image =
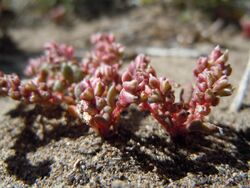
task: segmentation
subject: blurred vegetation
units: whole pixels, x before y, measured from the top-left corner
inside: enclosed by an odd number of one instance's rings
[[[127,12],[130,8],[144,6],[155,4],[160,4],[161,7],[167,7],[166,11],[173,8],[180,10],[179,18],[184,21],[190,21],[193,17],[193,11],[197,10],[207,14],[213,19],[222,18],[225,23],[234,23],[238,25],[241,23],[244,31],[245,32],[249,33],[249,22],[240,22],[242,16],[247,13],[246,9],[250,10],[250,0],[0,0],[0,51],[2,49],[1,44],[6,44],[6,41],[10,41],[9,34],[9,28],[28,25],[33,25],[34,26],[44,20],[49,20],[56,24],[68,25],[69,26],[77,19],[91,20],[99,17],[103,15],[116,15],[122,12]]]
[[[118,11],[125,10],[125,8],[128,8],[128,1],[126,0],[83,0],[73,0],[74,4],[74,12],[78,17],[86,19],[89,19],[98,17],[103,14],[107,14],[118,13]]]
[[[15,14],[13,10],[10,8],[9,7],[8,2],[4,2],[1,0],[0,1],[0,37],[2,36],[6,36],[8,31],[9,26],[14,18],[15,18]]]
[[[65,12],[65,13],[72,14],[73,14],[78,17],[84,19],[91,19],[96,18],[103,14],[111,14],[116,12],[116,13],[121,10],[125,10],[125,8],[128,8],[128,0],[37,0],[36,5],[36,6],[40,11],[44,13],[49,12],[54,9],[58,7],[64,8]]]
[[[189,17],[186,15],[192,16],[192,12],[195,8],[210,15],[212,19],[221,18],[228,22],[239,23],[239,20],[245,12],[245,4],[250,1],[250,0],[0,0],[0,30],[5,34],[9,26],[10,20],[14,18],[14,14],[18,15],[17,17],[22,24],[25,19],[32,23],[32,19],[42,17],[50,20],[58,24],[65,22],[69,17],[74,19],[75,17],[82,19],[89,20],[97,18],[102,15],[114,15],[126,11],[135,6],[142,6],[157,3],[162,3],[166,7],[175,7],[180,9],[183,17]]]
[[[188,9],[186,10],[198,9],[206,13],[215,19],[217,18],[221,18],[228,22],[231,22],[238,23],[239,19],[243,16],[246,10],[245,6],[246,0],[172,0],[171,3],[177,7],[183,9]]]
[[[37,11],[43,14],[49,13],[58,7],[62,8],[55,13],[59,12],[65,14],[69,14],[74,15],[83,19],[92,19],[104,14],[120,13],[121,11],[125,11],[134,6],[142,6],[155,3],[165,3],[167,6],[172,5],[183,10],[188,9],[199,9],[205,12],[213,17],[221,17],[227,19],[238,19],[244,13],[245,9],[245,2],[250,0],[0,0],[5,6],[12,7],[25,6],[29,7],[30,12]]]
[[[71,11],[72,11],[72,10],[74,6],[74,4],[72,0],[36,0],[36,6],[39,10],[43,12],[47,12],[52,9],[58,6],[63,6],[66,10]]]

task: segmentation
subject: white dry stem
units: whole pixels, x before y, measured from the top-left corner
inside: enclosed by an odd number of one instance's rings
[[[243,101],[246,94],[249,83],[250,77],[250,51],[249,53],[249,58],[247,66],[243,75],[240,83],[239,86],[238,90],[234,99],[230,107],[230,111],[234,112],[238,112],[242,106]]]

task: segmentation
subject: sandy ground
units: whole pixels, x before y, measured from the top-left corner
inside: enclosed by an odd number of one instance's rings
[[[218,108],[214,109],[209,119],[223,129],[223,133],[206,136],[194,134],[184,138],[171,139],[158,124],[147,114],[140,113],[133,107],[122,113],[118,131],[107,140],[103,140],[85,125],[80,126],[71,121],[66,122],[60,109],[54,109],[51,113],[53,117],[43,119],[41,109],[33,106],[26,106],[5,98],[0,98],[0,146],[1,150],[0,157],[0,187],[82,187],[161,187],[165,186],[172,187],[209,187],[242,186],[248,187],[250,183],[250,128],[250,95],[245,98],[244,108],[238,114],[228,112],[228,108],[232,100],[233,96],[224,99]],[[170,38],[177,37],[174,29],[168,31],[167,27],[174,26],[173,19],[175,13],[169,17],[164,17],[159,11],[159,7],[151,9],[151,17],[147,16],[148,8],[132,11],[127,15],[121,15],[112,19],[102,18],[87,24],[83,22],[72,30],[68,31],[46,23],[32,31],[24,28],[17,30],[13,29],[12,34],[20,49],[27,51],[26,55],[21,56],[20,65],[0,65],[9,71],[15,70],[20,71],[26,58],[40,50],[43,43],[51,38],[56,40],[70,43],[79,48],[85,48],[89,34],[98,31],[113,31],[121,41],[128,45],[128,51],[136,46],[153,46],[172,47],[178,45],[175,40],[171,41]],[[230,62],[233,68],[231,80],[236,90],[248,58],[248,50],[250,42],[244,39],[239,34],[233,34],[227,30],[215,35],[213,40],[218,39],[218,43],[230,49]],[[152,57],[152,64],[161,75],[165,75],[182,84],[192,80],[192,70],[196,60],[191,58],[165,57]],[[214,47],[214,42],[200,41],[191,46],[196,49],[205,49],[209,52]],[[143,22],[140,27],[130,23]],[[150,27],[153,23],[160,28]],[[146,34],[141,31],[145,30]]]

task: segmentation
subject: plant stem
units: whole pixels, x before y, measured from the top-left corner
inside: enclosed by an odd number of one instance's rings
[[[249,58],[247,66],[243,75],[240,83],[239,86],[237,93],[230,107],[230,111],[234,112],[238,112],[242,106],[243,101],[246,94],[250,78],[250,50],[249,52]]]

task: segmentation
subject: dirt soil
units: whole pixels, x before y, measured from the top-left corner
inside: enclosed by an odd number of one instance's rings
[[[6,98],[0,98],[0,105],[0,187],[112,187],[197,187],[229,187],[238,186],[249,187],[250,181],[250,95],[247,95],[242,110],[238,113],[232,113],[227,110],[234,96],[224,98],[218,108],[214,109],[208,120],[222,128],[223,132],[211,135],[192,134],[186,137],[171,139],[160,126],[149,114],[140,113],[134,106],[122,113],[118,131],[104,141],[85,125],[78,126],[73,120],[69,121],[64,118],[60,109],[54,109],[46,112],[52,115],[46,118],[42,116],[43,112],[39,107],[27,106]],[[64,42],[68,42],[75,45],[79,48],[87,48],[86,40],[90,33],[98,31],[113,31],[123,43],[127,45],[129,50],[137,46],[148,46],[177,47],[178,43],[176,29],[167,29],[179,24],[174,22],[173,18],[176,13],[172,13],[166,18],[159,7],[146,7],[140,9],[132,10],[129,14],[111,18],[101,18],[88,24],[79,20],[75,27],[67,33],[65,29],[55,27],[49,24],[43,24],[32,30],[25,28],[13,29],[12,34],[19,47],[29,54],[37,53],[44,42],[51,38]],[[218,43],[230,50],[230,62],[233,68],[231,80],[236,89],[245,67],[248,57],[248,50],[250,42],[242,38],[240,34],[227,27],[220,32],[215,34],[210,41],[199,40],[189,45],[196,49],[205,49],[208,53],[214,45],[214,41],[218,39]],[[192,58],[168,57],[151,57],[152,64],[161,75],[165,75],[182,84],[192,80],[192,71],[196,60]],[[26,56],[22,56],[20,63],[15,69],[20,71]],[[0,65],[9,71],[14,70],[10,65]],[[192,29],[192,23],[187,25]]]

